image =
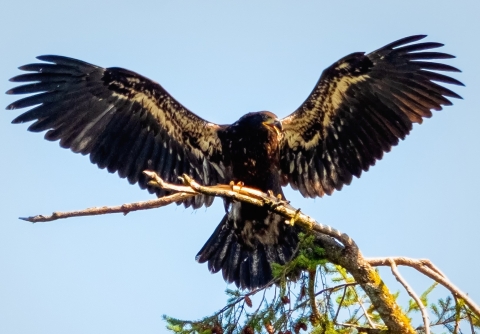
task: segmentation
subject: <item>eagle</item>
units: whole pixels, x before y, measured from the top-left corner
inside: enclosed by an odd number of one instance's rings
[[[435,61],[455,57],[446,53],[430,51],[444,44],[421,41],[427,35],[415,35],[398,40],[367,54],[360,52],[349,54],[324,70],[310,95],[293,113],[281,119],[269,111],[249,112],[231,125],[216,124],[200,118],[177,101],[159,84],[134,72],[118,67],[104,68],[64,56],[46,55],[37,57],[41,62],[20,66],[20,70],[30,72],[13,77],[10,81],[23,84],[9,90],[6,94],[31,94],[8,105],[7,109],[31,108],[14,119],[12,123],[33,122],[27,130],[34,132],[46,131],[45,138],[50,141],[59,141],[60,146],[90,157],[91,162],[134,183],[160,197],[169,194],[166,190],[150,187],[143,170],[153,170],[167,182],[180,183],[178,179],[184,172],[203,185],[211,185],[241,182],[247,186],[283,196],[282,187],[289,185],[306,197],[314,198],[329,195],[352,182],[353,175],[357,178],[410,132],[412,125],[432,116],[432,111],[452,104],[449,98],[462,98],[442,84],[464,85],[439,71],[460,72],[457,68]],[[242,289],[253,289],[264,286],[272,279],[272,263],[284,264],[293,258],[299,240],[298,227],[285,224],[284,218],[266,209],[245,203],[226,203],[226,213],[216,229],[196,256],[197,262],[208,263],[208,269],[213,273],[221,271],[224,279]],[[201,195],[183,200],[185,207],[211,206],[213,197]]]

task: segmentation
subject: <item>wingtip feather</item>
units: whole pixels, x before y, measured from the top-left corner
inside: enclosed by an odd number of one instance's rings
[[[414,35],[402,38],[398,40],[393,42],[386,45],[385,46],[384,48],[388,48],[392,49],[403,45],[412,43],[418,41],[428,36],[425,34],[421,34],[419,35]]]
[[[58,60],[61,59],[65,59],[68,57],[53,55],[39,55],[41,56],[37,56],[36,59],[43,61],[54,63]]]

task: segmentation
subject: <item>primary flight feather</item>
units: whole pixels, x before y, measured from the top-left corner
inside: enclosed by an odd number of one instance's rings
[[[401,39],[368,54],[353,53],[339,60],[324,71],[310,95],[296,111],[281,120],[274,114],[267,111],[248,113],[232,125],[218,125],[202,119],[181,105],[160,85],[136,73],[120,68],[103,68],[71,58],[50,55],[37,57],[44,62],[21,66],[21,70],[32,72],[14,77],[10,81],[27,83],[9,90],[6,94],[24,94],[37,93],[10,104],[7,109],[34,107],[14,119],[13,123],[33,122],[28,129],[35,132],[47,131],[44,138],[52,141],[59,140],[61,146],[90,157],[91,161],[99,166],[161,196],[168,194],[163,190],[149,187],[142,171],[148,169],[156,171],[167,182],[178,183],[178,176],[186,173],[205,186],[240,181],[251,187],[283,195],[282,186],[289,184],[306,197],[323,196],[350,184],[353,175],[358,177],[408,134],[414,123],[421,123],[423,118],[451,103],[449,99],[461,97],[441,84],[458,85],[462,83],[437,71],[460,72],[455,67],[429,60],[455,58],[448,54],[428,50],[441,47],[440,43],[418,42],[426,36],[419,35]],[[242,288],[251,289],[265,285],[272,279],[271,263],[284,264],[292,258],[298,242],[298,228],[287,225],[282,217],[265,209],[242,203],[229,204],[225,216],[197,256],[199,263],[207,262],[211,272],[222,271],[224,279]],[[195,208],[212,203],[213,197],[198,196],[185,200],[184,204]]]

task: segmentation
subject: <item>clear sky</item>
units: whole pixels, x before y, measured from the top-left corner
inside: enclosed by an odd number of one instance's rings
[[[318,220],[346,232],[357,241],[365,256],[399,255],[430,259],[441,268],[454,283],[480,303],[479,274],[480,204],[479,109],[478,105],[480,68],[478,64],[480,26],[478,1],[378,1],[223,1],[45,1],[4,1],[0,6],[0,91],[4,92],[14,86],[7,79],[20,73],[17,67],[35,61],[35,56],[46,54],[66,55],[104,66],[120,66],[137,72],[159,82],[186,107],[214,123],[232,123],[248,111],[270,110],[282,118],[295,110],[307,97],[324,68],[351,52],[373,50],[399,38],[414,34],[429,34],[428,40],[447,44],[442,50],[458,58],[447,62],[464,71],[453,75],[467,85],[453,89],[464,97],[415,128],[412,134],[359,179],[330,197],[321,199],[305,199],[291,190],[285,191],[292,204]],[[151,199],[151,194],[91,164],[88,158],[60,148],[57,143],[46,142],[41,134],[28,133],[25,125],[10,125],[20,111],[2,111],[0,115],[0,172],[2,176],[0,235],[0,333],[161,333],[166,331],[161,314],[190,319],[208,315],[223,306],[225,283],[220,275],[211,275],[205,266],[195,262],[194,257],[223,216],[223,205],[217,200],[211,208],[194,211],[174,206],[146,212],[72,219],[35,225],[21,221],[16,217]],[[408,270],[402,271],[419,293],[430,284]],[[5,106],[13,101],[14,97],[2,95],[0,105]],[[399,289],[389,277],[393,290]]]

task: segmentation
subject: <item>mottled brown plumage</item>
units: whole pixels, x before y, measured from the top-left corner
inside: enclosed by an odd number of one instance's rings
[[[205,185],[242,181],[248,186],[280,194],[287,183],[307,197],[323,196],[351,182],[353,176],[358,177],[408,134],[414,123],[421,123],[423,118],[451,103],[448,98],[460,96],[436,82],[461,85],[459,81],[436,72],[441,71],[459,72],[456,68],[429,60],[454,58],[446,53],[424,51],[442,46],[438,43],[415,43],[426,36],[411,36],[389,44],[369,54],[353,53],[343,58],[325,70],[308,98],[295,112],[280,121],[272,112],[249,113],[231,125],[219,125],[207,122],[181,105],[158,84],[136,73],[120,68],[103,68],[74,59],[58,56],[38,56],[43,62],[23,66],[19,69],[32,72],[14,77],[11,81],[28,83],[9,90],[8,94],[37,93],[8,105],[7,109],[34,107],[15,119],[13,123],[33,122],[28,129],[37,133],[46,130],[45,139],[60,140],[61,146],[90,157],[92,162],[151,191],[162,197],[167,192],[148,187],[141,171],[151,168],[167,181],[176,183],[179,175],[186,173]],[[252,289],[266,284],[271,278],[271,263],[285,263],[291,258],[298,242],[297,228],[286,225],[281,217],[264,209],[241,203],[227,203],[227,213],[197,256],[198,262],[207,262],[211,272],[222,271],[224,278],[242,288]],[[185,201],[186,206],[198,207],[211,204],[212,198],[198,196]]]

